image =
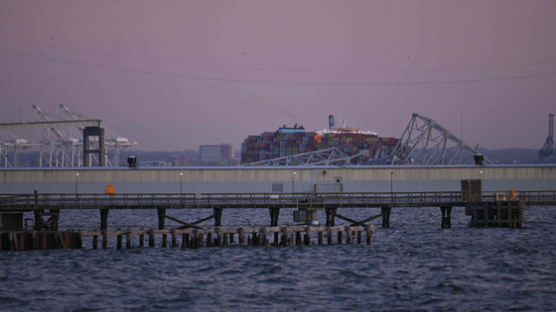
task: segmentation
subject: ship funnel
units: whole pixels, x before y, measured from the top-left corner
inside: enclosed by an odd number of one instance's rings
[[[329,130],[332,130],[335,126],[334,120],[334,116],[333,115],[329,115]]]

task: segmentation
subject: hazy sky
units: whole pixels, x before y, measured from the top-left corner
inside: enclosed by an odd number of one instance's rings
[[[326,128],[329,113],[345,119],[348,125],[375,131],[381,135],[399,137],[414,111],[429,117],[460,135],[460,118],[463,112],[463,138],[469,144],[491,148],[514,147],[541,148],[547,133],[548,112],[556,112],[556,0],[440,0],[374,1],[370,0],[220,1],[21,1],[1,0],[0,5],[0,122],[30,121],[39,119],[30,106],[35,103],[55,116],[61,115],[57,105],[63,103],[79,114],[102,119],[105,127],[139,142],[138,148],[179,150],[205,144],[231,143],[237,149],[246,136],[297,122],[309,130]]]

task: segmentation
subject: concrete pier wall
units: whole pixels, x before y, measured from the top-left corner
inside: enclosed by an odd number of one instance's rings
[[[373,192],[434,191],[459,191],[461,179],[482,179],[484,191],[527,190],[556,190],[556,165],[489,165],[485,166],[392,166],[370,167],[308,167],[273,168],[231,167],[135,168],[79,168],[47,169],[0,169],[0,193],[28,193],[36,190],[41,193],[49,192],[64,193],[103,193],[107,184],[114,184],[117,193],[188,193],[279,192],[313,192],[315,183],[320,191],[333,191],[341,189],[345,192]]]

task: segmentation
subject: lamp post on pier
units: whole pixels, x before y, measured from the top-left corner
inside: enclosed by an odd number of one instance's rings
[[[296,171],[293,171],[291,175],[292,177],[292,194],[295,193],[295,181]]]
[[[394,201],[393,192],[393,176],[394,172],[392,171],[390,171],[390,187],[391,199],[392,203]]]
[[[75,194],[77,197],[78,191],[78,184],[79,172],[76,172],[75,175]]]
[[[181,172],[179,173],[180,179],[180,195],[182,195],[183,191],[183,172]]]

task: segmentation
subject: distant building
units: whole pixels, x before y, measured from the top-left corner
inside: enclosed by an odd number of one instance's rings
[[[218,145],[201,145],[199,149],[199,154],[200,160],[203,165],[230,165],[234,163],[232,145],[228,144],[222,144]]]

